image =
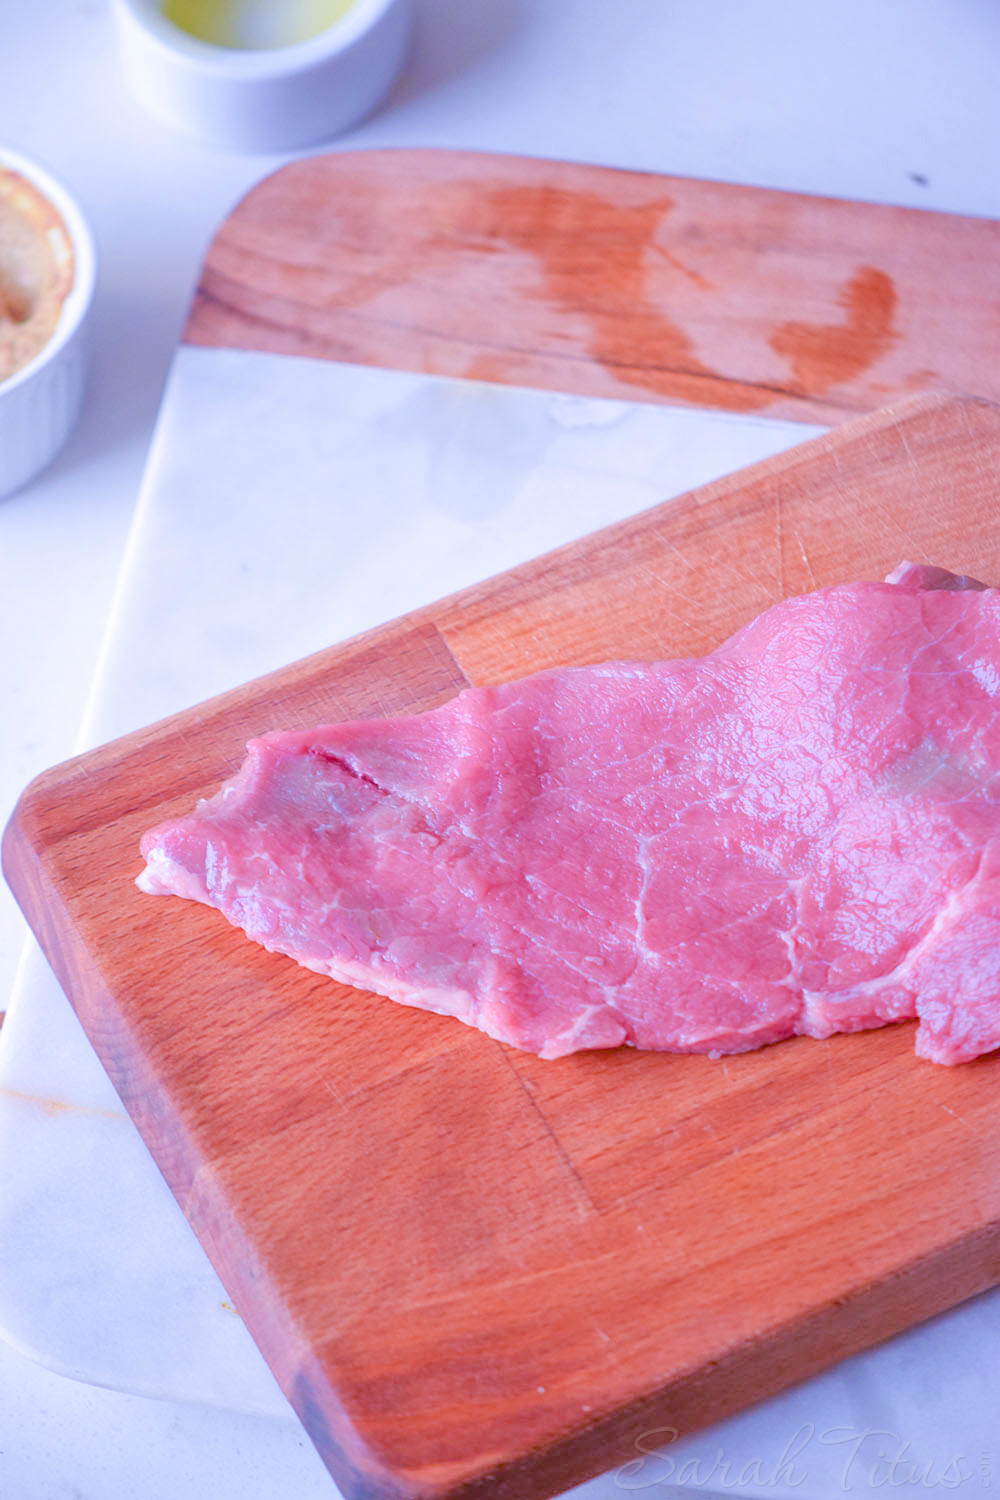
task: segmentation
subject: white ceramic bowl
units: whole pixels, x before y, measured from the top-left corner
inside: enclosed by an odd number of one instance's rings
[[[340,20],[307,41],[254,50],[205,42],[178,27],[163,14],[163,0],[114,0],[114,10],[125,71],[134,95],[157,117],[175,128],[216,145],[244,151],[286,151],[315,144],[345,130],[369,113],[391,88],[406,58],[412,23],[412,0],[355,0]]]
[[[88,361],[88,325],[96,278],[96,256],[91,232],[75,199],[48,171],[14,151],[0,145],[0,166],[27,180],[41,196],[54,207],[68,235],[73,255],[73,275],[53,332],[28,362],[0,381],[0,498],[22,487],[58,453],[77,420],[84,388]]]

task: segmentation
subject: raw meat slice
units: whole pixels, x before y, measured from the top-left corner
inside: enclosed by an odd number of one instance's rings
[[[800,1034],[823,1037],[918,1015],[917,1053],[954,1064],[1000,1045],[1000,593],[941,570],[904,563],[887,582],[839,586],[779,602],[704,659],[610,664],[551,671],[503,686],[470,689],[434,712],[267,735],[251,743],[242,770],[192,815],[145,834],[143,891],[177,894],[214,905],[252,938],[312,969],[405,1003],[456,1016],[504,1042],[554,1058],[582,1048],[633,1046],[723,1055]]]

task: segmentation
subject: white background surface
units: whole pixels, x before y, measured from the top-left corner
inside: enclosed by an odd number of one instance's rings
[[[374,119],[336,146],[427,145],[519,152],[1000,217],[1000,7],[989,0],[524,0],[417,0],[418,32],[411,64],[391,100]],[[20,494],[0,502],[0,816],[29,777],[73,748],[162,388],[204,247],[235,199],[282,159],[230,155],[185,141],[148,119],[124,93],[106,6],[97,0],[0,0],[0,140],[47,162],[80,197],[97,236],[101,261],[92,385],[79,430],[54,466]],[[331,1495],[331,1486],[295,1427],[104,1392],[61,1380],[0,1349],[0,1496],[34,1499],[197,1496]],[[5,891],[0,909],[0,994],[9,989],[24,928]]]

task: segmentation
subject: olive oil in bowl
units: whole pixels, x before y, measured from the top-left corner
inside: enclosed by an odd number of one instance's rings
[[[330,29],[352,8],[357,0],[164,0],[163,15],[176,27],[199,40],[221,47],[245,50],[269,50],[306,42]]]

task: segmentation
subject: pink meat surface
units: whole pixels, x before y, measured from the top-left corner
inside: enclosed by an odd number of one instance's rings
[[[579,1049],[619,1046],[724,1055],[801,1034],[822,1037],[918,1016],[917,1054],[956,1064],[1000,1045],[1000,592],[930,567],[903,565],[886,582],[838,586],[776,604],[703,659],[608,664],[550,671],[502,686],[470,689],[431,713],[269,734],[251,743],[241,771],[190,816],[147,832],[140,888],[210,903],[257,942],[314,970],[402,1002],[460,1018],[502,1041],[552,1059]]]

